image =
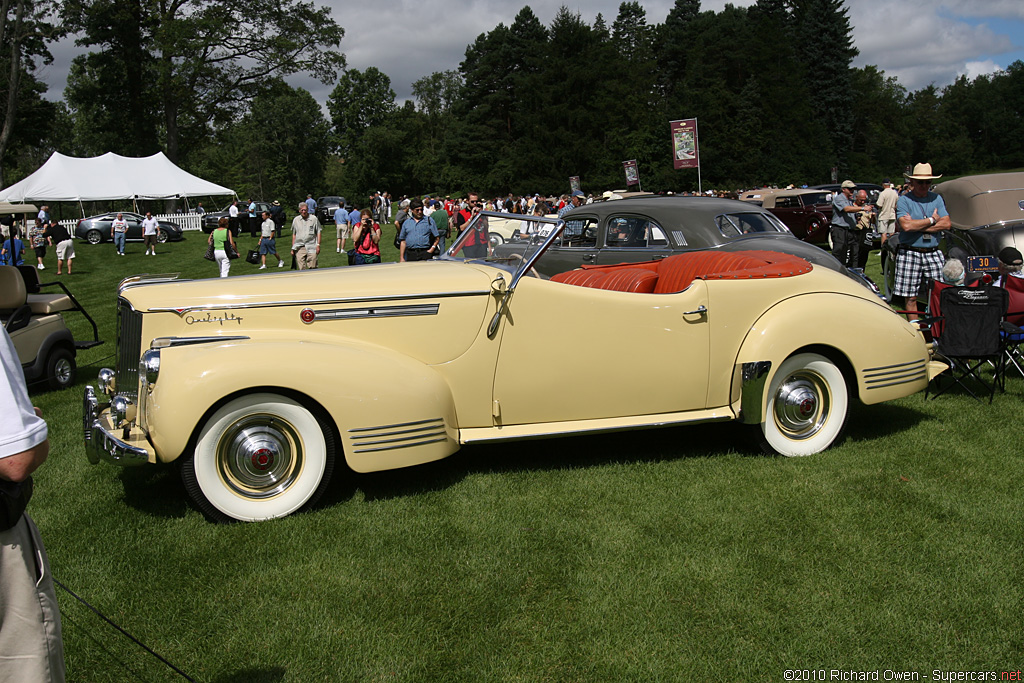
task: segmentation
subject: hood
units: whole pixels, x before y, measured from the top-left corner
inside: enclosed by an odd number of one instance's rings
[[[248,305],[291,303],[298,305],[343,299],[429,298],[432,294],[485,293],[489,291],[492,278],[502,271],[475,263],[427,261],[423,262],[380,264],[275,273],[264,273],[245,276],[128,285],[121,293],[138,310],[207,308],[222,305]],[[506,282],[512,278],[505,273]]]

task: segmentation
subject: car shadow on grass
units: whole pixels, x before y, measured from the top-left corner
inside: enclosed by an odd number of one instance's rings
[[[469,475],[537,470],[563,470],[626,463],[653,463],[684,459],[733,455],[744,457],[766,457],[758,443],[759,428],[728,421],[673,427],[522,441],[467,445],[447,459],[414,467],[366,474],[353,473],[343,468],[336,470],[334,480],[317,507],[322,508],[350,500],[360,491],[365,502],[416,495],[444,490],[459,483]],[[914,427],[931,417],[928,411],[888,403],[868,406],[853,402],[843,442],[860,442],[883,438]]]
[[[285,679],[286,669],[282,667],[271,667],[260,669],[247,669],[232,673],[219,676],[213,680],[213,683],[276,683]]]
[[[180,476],[179,468],[175,464],[124,468],[117,474],[124,490],[124,502],[133,509],[155,517],[172,518],[183,518],[192,506]]]
[[[735,423],[728,422],[567,437],[468,445],[444,460],[402,469],[365,474],[353,473],[344,469],[336,472],[334,481],[318,507],[326,507],[352,499],[360,491],[365,502],[422,494],[446,489],[459,483],[469,475],[538,470],[563,470],[626,463],[647,463],[739,453],[743,455],[754,454],[753,441],[737,439]]]

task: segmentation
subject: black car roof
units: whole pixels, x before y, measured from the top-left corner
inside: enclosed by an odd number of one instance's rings
[[[605,201],[581,206],[566,213],[563,217],[567,220],[571,217],[580,216],[596,216],[600,221],[611,214],[632,213],[641,213],[651,217],[663,227],[672,227],[684,222],[688,225],[700,223],[713,226],[715,217],[723,214],[756,213],[768,214],[766,210],[749,202],[712,197],[684,196],[643,196],[637,197]]]

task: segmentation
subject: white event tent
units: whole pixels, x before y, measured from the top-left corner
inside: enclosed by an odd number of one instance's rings
[[[178,167],[161,152],[148,157],[126,157],[111,153],[89,158],[76,158],[56,152],[35,172],[26,178],[0,191],[0,201],[15,202],[77,202],[125,199],[165,199],[182,197],[234,195],[233,191],[190,174]]]

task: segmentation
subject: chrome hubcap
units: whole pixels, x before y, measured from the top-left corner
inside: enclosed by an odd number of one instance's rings
[[[787,378],[780,386],[774,398],[774,418],[779,428],[789,438],[799,440],[810,438],[820,431],[829,416],[830,400],[827,384],[817,375],[803,370]]]
[[[288,489],[296,479],[301,471],[303,462],[302,443],[298,434],[290,424],[270,415],[252,415],[238,421],[230,426],[219,441],[217,457],[219,475],[229,489],[244,497],[261,499],[276,495]]]
[[[72,372],[71,363],[66,359],[60,359],[55,363],[54,372],[55,377],[60,384],[64,385],[70,383]]]

